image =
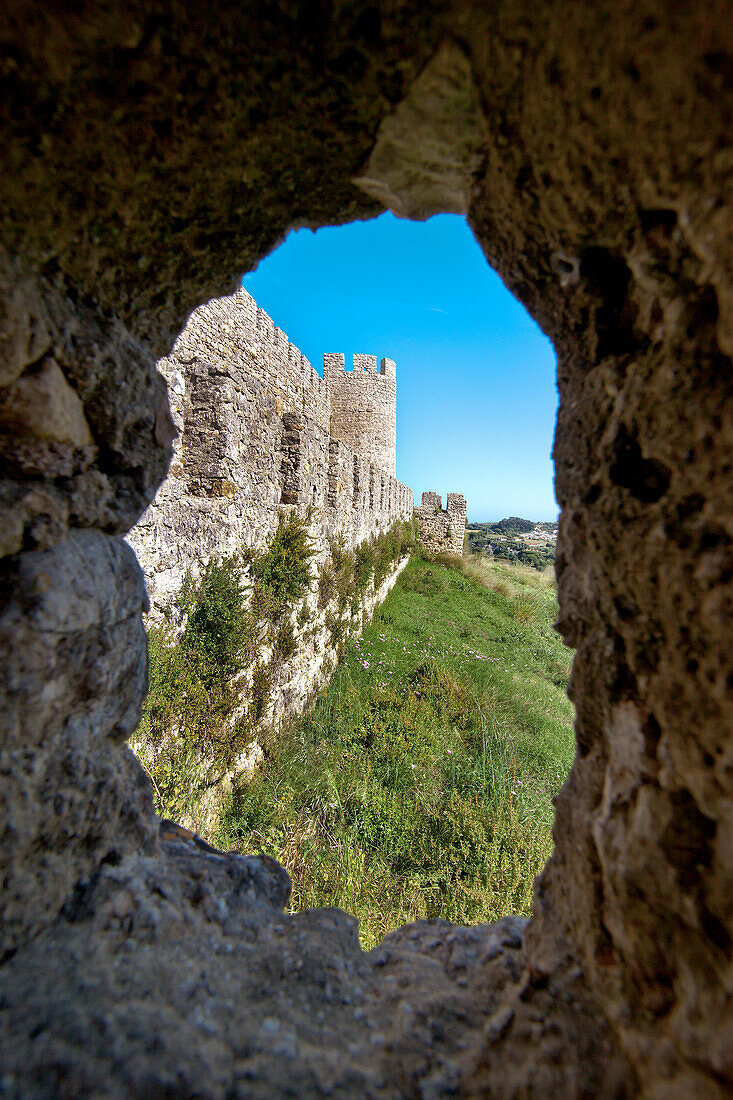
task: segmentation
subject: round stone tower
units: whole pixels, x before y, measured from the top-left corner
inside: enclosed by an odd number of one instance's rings
[[[329,389],[331,414],[331,437],[338,439],[386,473],[396,476],[396,368],[393,359],[382,358],[378,373],[376,356],[357,354],[353,355],[353,370],[346,372],[344,354],[324,354],[324,379]]]

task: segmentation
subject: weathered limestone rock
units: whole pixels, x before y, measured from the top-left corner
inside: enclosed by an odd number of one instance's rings
[[[462,930],[443,921],[424,921],[393,934],[368,955],[360,951],[355,920],[336,909],[311,910],[287,916],[280,909],[290,893],[288,875],[270,858],[218,854],[163,823],[160,855],[154,859],[137,856],[104,868],[67,908],[67,918],[39,936],[13,967],[0,972],[0,991],[7,1014],[3,1046],[3,1086],[10,1099],[93,1093],[102,1081],[108,1097],[151,1095],[353,1097],[449,1096],[463,1091],[462,1062],[481,1051],[489,1034],[500,1035],[513,1014],[506,1004],[507,994],[522,988],[524,920],[509,917],[497,924]],[[540,1089],[537,1095],[618,1098],[625,1095],[602,1024],[576,978],[564,1030],[543,1039],[540,1021],[529,1020],[521,1001],[516,1011],[533,1046],[526,1062],[509,1074]],[[574,1046],[567,1058],[558,1058],[562,1039],[572,1035]],[[28,1027],[35,1031],[33,1063],[28,1063]],[[543,1007],[552,1009],[553,990],[542,993]],[[587,1011],[579,1026],[575,1015],[579,1004]]]
[[[420,543],[431,553],[445,553],[462,555],[465,536],[467,505],[465,498],[460,494],[447,494],[446,509],[442,510],[442,500],[439,494],[425,491],[422,495],[421,507],[414,510],[418,522]]]
[[[164,383],[148,350],[117,321],[70,292],[61,276],[30,275],[20,262],[11,260],[0,245],[0,299],[5,303],[0,321],[0,343],[6,356],[0,375],[0,454],[4,474],[0,488],[0,540],[5,554],[51,547],[72,528],[97,528],[108,534],[124,534],[149,504],[168,467],[175,432]]]
[[[80,399],[66,381],[54,359],[45,359],[33,373],[28,373],[2,389],[3,409],[2,427],[6,435],[34,435],[37,439],[69,444],[80,449],[92,448],[93,440]],[[86,464],[94,457],[92,453]]]
[[[16,0],[0,14],[3,150],[0,238],[9,257],[2,274],[6,387],[51,357],[81,401],[97,454],[9,447],[0,496],[5,572],[9,710],[27,711],[21,749],[14,718],[6,743],[3,899],[15,952],[1,968],[4,1089],[15,1096],[161,1094],[216,1095],[423,1095],[723,1097],[733,1089],[731,992],[733,753],[731,738],[733,535],[731,388],[733,230],[731,223],[732,20],[728,3],[545,4],[387,3],[170,6],[154,0],[138,15],[87,4],[64,10]],[[330,913],[279,916],[254,890],[229,933],[215,897],[229,898],[219,878],[185,898],[186,884],[215,857],[191,850],[180,877],[153,839],[141,790],[112,735],[127,728],[133,702],[105,671],[95,683],[83,654],[111,652],[129,626],[130,589],[111,554],[81,602],[98,607],[87,626],[34,633],[35,554],[68,554],[83,527],[115,536],[130,528],[155,494],[170,455],[171,422],[152,361],[169,350],[192,307],[224,291],[295,225],[336,224],[375,213],[379,206],[351,183],[360,173],[398,193],[370,156],[395,134],[413,131],[411,89],[447,41],[465,57],[460,86],[432,78],[425,134],[445,134],[443,104],[463,104],[441,157],[418,135],[409,156],[439,176],[430,195],[459,193],[486,257],[555,343],[561,401],[555,445],[561,631],[576,651],[572,691],[577,708],[577,758],[557,806],[554,855],[542,877],[522,948],[503,947],[491,966],[464,940],[468,970],[455,975],[422,944],[394,972],[357,953],[348,920]],[[52,580],[42,606],[68,616],[69,571],[44,570]],[[366,1017],[335,1015],[336,997],[357,999],[368,985]],[[261,953],[254,967],[244,946],[244,922],[256,927]],[[470,934],[438,927],[436,952]],[[113,872],[116,916],[104,917]],[[451,168],[446,147],[469,159]],[[97,575],[85,551],[80,576]],[[189,959],[191,983],[177,985]]]
[[[37,551],[5,559],[1,567],[0,647],[4,655],[0,685],[0,772],[2,779],[0,822],[2,876],[0,952],[16,948],[56,916],[79,883],[94,876],[103,862],[117,862],[127,852],[155,850],[156,823],[148,781],[131,752],[123,744],[136,727],[147,683],[147,647],[140,614],[146,605],[143,577],[131,550],[122,541],[93,531],[75,531],[49,551]]]
[[[469,214],[474,186],[480,171],[486,139],[486,122],[481,110],[469,59],[464,50],[449,39],[443,43],[412,85],[403,101],[381,124],[376,142],[364,171],[353,180],[364,193],[376,199],[398,216],[423,221],[436,213]]]

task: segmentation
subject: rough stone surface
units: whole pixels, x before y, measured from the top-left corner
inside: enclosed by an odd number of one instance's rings
[[[404,100],[381,124],[376,142],[364,171],[354,179],[355,185],[400,217],[422,220],[439,213],[468,214],[474,187],[480,170],[486,138],[486,121],[481,111],[470,62],[464,51],[454,41],[445,41],[410,88]]]
[[[442,510],[442,500],[439,494],[425,491],[422,495],[421,507],[414,510],[418,525],[420,542],[430,553],[445,553],[462,555],[465,536],[467,505],[465,498],[459,494],[447,494],[446,509]]]
[[[163,822],[159,857],[127,857],[116,866],[105,866],[67,907],[66,920],[39,936],[12,968],[0,973],[0,995],[8,1017],[3,1037],[3,1089],[9,1100],[93,1094],[104,1081],[108,1097],[167,1095],[219,1097],[443,1097],[462,1092],[488,1034],[500,1034],[514,1013],[526,1018],[526,1011],[506,1007],[507,994],[525,987],[524,921],[510,916],[497,924],[461,929],[442,921],[424,921],[394,933],[368,955],[359,950],[356,921],[337,909],[308,910],[288,917],[280,909],[290,893],[288,875],[270,858],[219,854]],[[543,1039],[539,1021],[524,1022],[528,1039],[544,1044],[548,1056],[529,1066],[512,1067],[512,1076],[528,1078],[546,1096],[588,1095],[617,1100],[624,1095],[623,1083],[601,1059],[612,1051],[597,1015],[589,1005],[570,1060],[557,1059],[558,1038]],[[553,1002],[551,988],[540,998],[547,1007]]]
[[[324,357],[324,377],[329,389],[331,417],[331,434],[345,443],[357,454],[369,460],[377,469],[385,471],[394,478],[396,469],[396,366],[393,360],[385,358],[381,360],[378,374],[376,356],[355,354],[353,358],[353,370],[346,373],[344,355],[327,353]]]
[[[483,119],[481,157],[468,167],[469,221],[488,260],[551,338],[557,351],[560,404],[554,453],[561,516],[558,555],[561,630],[576,652],[571,690],[577,707],[577,759],[557,805],[554,854],[540,881],[515,980],[500,967],[476,969],[475,1018],[465,1008],[460,987],[417,951],[414,976],[416,1028],[390,1063],[391,1034],[376,1026],[367,1057],[317,1022],[329,1012],[327,972],[309,967],[303,988],[286,972],[275,929],[313,928],[300,948],[345,959],[353,933],[344,919],[309,913],[267,922],[260,970],[238,961],[216,970],[214,940],[205,928],[147,943],[127,925],[109,935],[90,917],[59,916],[62,875],[47,904],[37,886],[56,843],[81,882],[109,847],[86,842],[97,799],[118,805],[114,783],[91,789],[72,767],[63,780],[78,797],[76,831],[53,817],[48,830],[7,835],[26,855],[2,889],[28,905],[13,934],[18,950],[3,963],[3,1059],[16,1095],[140,1094],[203,1095],[369,1094],[364,1076],[385,1065],[400,1095],[724,1097],[733,1089],[731,984],[733,759],[731,746],[732,456],[733,247],[730,137],[733,114],[733,22],[727,0],[669,5],[658,1],[481,5],[470,0],[224,5],[149,4],[116,9],[83,3],[69,9],[15,0],[0,15],[3,150],[0,235],[14,272],[1,288],[8,354],[0,384],[10,386],[48,353],[79,397],[99,454],[9,432],[3,453],[2,546],[9,554],[46,552],[83,526],[114,535],[132,525],[154,493],[167,464],[170,422],[152,370],[195,305],[225,291],[293,226],[334,224],[375,213],[378,205],[353,185],[414,82],[447,40],[465,55]],[[94,759],[94,745],[122,752],[96,723],[105,689],[82,676],[60,705],[54,729],[96,715],[74,740],[81,762]],[[37,663],[19,603],[11,636],[15,673],[39,694],[58,655],[50,636]],[[308,1046],[289,1034],[255,1065],[246,1060],[259,1049],[245,1025],[250,1002],[264,1035],[274,1035],[289,1005],[301,1006]],[[195,1017],[194,993],[165,983],[196,960],[203,994],[223,1011]],[[134,879],[138,860],[153,859],[152,877],[165,888],[167,861],[130,852],[113,870]],[[436,164],[421,128],[400,130],[416,163]],[[28,775],[40,775],[50,737],[29,735]],[[375,980],[376,1022],[393,993]],[[83,980],[88,970],[99,978],[94,1013]],[[63,784],[55,773],[44,791],[44,813]],[[186,1045],[167,1054],[183,1019]],[[176,1076],[150,1086],[163,1064]],[[251,1000],[241,991],[253,973]]]
[[[92,531],[77,531],[51,549],[4,558],[0,580],[0,647],[4,655],[0,684],[0,804],[1,928],[0,952],[14,948],[54,918],[77,884],[93,874],[104,860],[119,859],[125,852],[154,850],[155,824],[149,782],[124,742],[136,728],[147,683],[147,648],[140,613],[146,605],[143,577],[131,549],[121,540]]]
[[[396,385],[394,361],[384,359],[378,376],[374,356],[354,356],[354,372],[343,372],[343,356],[326,356],[323,378],[242,287],[233,296],[214,300],[194,311],[170,353],[157,366],[167,382],[177,436],[169,477],[128,538],[145,572],[154,622],[179,590],[187,573],[197,579],[210,559],[263,550],[281,520],[296,512],[306,523],[309,535],[311,584],[298,606],[286,611],[293,631],[294,651],[285,658],[277,650],[275,639],[266,637],[237,682],[240,717],[251,700],[252,671],[257,666],[268,669],[269,686],[260,721],[252,731],[254,746],[261,725],[276,726],[302,713],[339,659],[338,637],[356,636],[392,587],[407,559],[397,562],[386,579],[353,604],[340,608],[335,591],[327,600],[319,593],[318,571],[331,564],[333,546],[349,549],[384,532],[397,520],[411,519],[414,494],[394,478],[396,437]],[[204,755],[194,763],[206,777],[204,793],[189,804],[184,823],[208,835],[215,831],[222,798],[238,775],[236,761],[211,767]],[[147,766],[172,749],[169,737],[158,732],[154,742],[136,738],[133,745]],[[341,359],[340,377],[329,368],[333,359]],[[251,577],[245,569],[246,596],[251,595]],[[350,408],[347,398],[352,391],[358,397]]]
[[[326,355],[323,378],[242,287],[233,296],[214,300],[195,310],[169,355],[157,364],[168,385],[178,437],[169,476],[129,537],[143,568],[153,609],[158,611],[180,587],[187,570],[196,575],[209,558],[264,547],[282,515],[295,508],[308,523],[316,565],[328,554],[330,541],[339,539],[349,548],[386,530],[396,520],[412,517],[413,493],[394,478],[396,434],[395,363],[383,359],[383,373],[377,376],[372,356],[355,357],[355,371],[338,375],[331,370],[332,356]],[[348,396],[358,392],[358,427],[348,410]],[[370,371],[362,369],[361,359],[369,360]]]
[[[163,381],[147,348],[114,318],[74,292],[61,275],[31,274],[0,246],[0,344],[6,357],[0,370],[0,457],[4,472],[0,488],[0,544],[4,554],[50,548],[72,528],[96,528],[108,534],[124,534],[147,507],[168,467],[175,430]]]

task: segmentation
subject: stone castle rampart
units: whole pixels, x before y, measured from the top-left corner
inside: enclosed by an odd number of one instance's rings
[[[467,507],[464,495],[452,493],[447,494],[446,509],[442,509],[442,497],[434,492],[424,492],[422,496],[421,507],[414,510],[418,521],[420,541],[426,550],[435,553],[449,553],[462,554],[465,534]]]
[[[354,356],[354,372],[344,372],[344,356],[324,356],[324,379],[247,292],[240,288],[233,296],[210,301],[193,313],[170,354],[157,364],[168,383],[179,436],[168,479],[129,537],[143,567],[154,612],[179,588],[187,570],[195,575],[211,556],[235,553],[245,547],[262,548],[276,527],[279,515],[291,507],[309,516],[315,546],[324,553],[330,539],[340,537],[349,547],[388,528],[395,519],[412,517],[413,493],[395,479],[395,364],[385,359],[378,374],[375,356]]]
[[[264,635],[255,660],[271,672],[263,721],[276,723],[300,712],[328,676],[338,654],[338,639],[357,633],[391,588],[405,559],[362,598],[343,607],[323,601],[317,578],[332,567],[332,545],[350,548],[387,530],[397,519],[411,520],[414,494],[377,461],[387,460],[383,442],[391,410],[392,431],[385,437],[394,440],[394,364],[390,362],[391,378],[363,371],[360,434],[349,429],[344,410],[348,387],[332,386],[327,357],[326,379],[321,379],[308,361],[242,288],[233,296],[212,301],[194,311],[169,356],[157,364],[168,383],[173,413],[179,432],[169,476],[128,538],[144,570],[153,617],[159,619],[189,572],[196,579],[210,560],[250,550],[263,551],[281,518],[297,512],[307,524],[312,550],[312,583],[301,607],[288,611],[295,644],[287,659],[277,658],[272,637]],[[187,824],[204,831],[214,826],[224,785],[216,784],[188,813]],[[167,747],[162,743],[135,742],[138,753],[150,761]],[[377,445],[367,446],[369,407]],[[249,681],[241,680],[244,704]],[[332,414],[332,394],[335,389],[337,414]],[[389,455],[394,470],[394,444]],[[240,765],[233,761],[232,777]]]

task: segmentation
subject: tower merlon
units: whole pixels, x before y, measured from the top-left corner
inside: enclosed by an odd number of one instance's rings
[[[355,353],[353,356],[353,370],[356,372],[365,372],[377,374],[377,357],[374,355]]]
[[[380,374],[388,378],[396,379],[396,365],[395,361],[389,358],[382,358],[380,366]]]
[[[324,379],[344,373],[345,369],[345,355],[342,353],[325,353],[323,357]]]
[[[275,327],[272,319],[262,308],[257,308],[257,328],[261,336],[271,345],[274,341],[274,331]]]
[[[448,493],[445,512],[441,506],[441,496],[434,492],[423,492],[422,497],[422,505],[415,512],[419,527],[419,537],[423,547],[432,553],[446,552],[462,556],[465,536],[467,505],[466,499],[462,494]]]
[[[450,493],[447,496],[446,510],[449,512],[453,512],[465,515],[467,507],[466,499],[462,494]]]

